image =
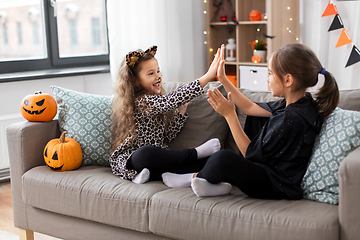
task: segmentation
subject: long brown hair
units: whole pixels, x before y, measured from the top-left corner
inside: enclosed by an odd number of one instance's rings
[[[135,99],[145,94],[150,94],[143,89],[143,88],[140,84],[138,78],[142,63],[154,58],[154,55],[150,53],[145,53],[137,62],[133,67],[129,67],[126,63],[125,57],[119,66],[118,77],[113,87],[114,95],[112,106],[111,120],[112,124],[112,148],[113,152],[128,136],[131,136],[130,141],[132,141],[136,138],[134,114],[137,110],[135,104]],[[173,114],[172,111],[166,114],[167,118],[166,124]],[[165,93],[163,87],[161,93]]]
[[[318,81],[318,74],[324,69],[314,52],[310,48],[302,44],[294,43],[283,46],[272,54],[271,68],[276,77],[284,76],[287,74],[291,74],[297,81],[294,82],[294,91],[304,90],[305,89],[316,85]],[[336,108],[339,102],[339,90],[334,76],[330,72],[326,71],[324,73],[325,80],[324,84],[315,95],[315,103],[319,112],[319,116],[326,117]]]

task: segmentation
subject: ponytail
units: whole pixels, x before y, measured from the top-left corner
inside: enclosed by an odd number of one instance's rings
[[[325,70],[323,74],[325,78],[324,84],[323,85],[315,95],[315,102],[317,106],[319,112],[319,116],[325,117],[331,114],[332,112],[337,106],[339,102],[339,92],[337,84],[335,79],[331,73]]]
[[[308,47],[302,44],[296,43],[288,44],[280,48],[272,54],[271,66],[273,74],[279,78],[279,79],[289,73],[296,79],[293,90],[296,91],[303,90],[309,87],[312,87],[316,85],[318,81],[318,77],[319,73],[325,76],[325,80],[324,84],[315,95],[315,103],[318,109],[319,116],[326,117],[337,107],[339,100],[339,90],[335,79],[332,74],[322,67],[322,65],[313,51]]]

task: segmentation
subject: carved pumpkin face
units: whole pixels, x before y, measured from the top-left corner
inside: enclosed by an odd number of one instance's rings
[[[261,61],[261,56],[255,55],[253,55],[252,58],[252,62],[255,63],[260,63]]]
[[[261,21],[262,17],[262,15],[260,11],[253,10],[253,12],[252,10],[249,14],[249,17],[250,21]]]
[[[82,162],[82,151],[80,146],[78,142],[72,138],[65,138],[66,131],[64,131],[59,138],[53,139],[48,142],[44,149],[43,155],[45,162],[49,169],[56,171],[70,171],[79,168]]]
[[[44,93],[44,94],[39,91],[40,92],[37,92],[33,95],[29,95],[24,98],[21,103],[21,113],[23,117],[29,121],[51,121],[55,116],[57,112],[57,105],[55,100],[51,95]]]

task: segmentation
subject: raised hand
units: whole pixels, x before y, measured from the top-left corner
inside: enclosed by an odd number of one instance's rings
[[[220,62],[220,49],[218,49],[213,61],[212,62],[206,74],[199,78],[200,83],[203,88],[208,82],[213,81],[216,76],[218,67]]]
[[[209,97],[208,101],[213,108],[217,112],[221,115],[226,118],[236,115],[235,108],[235,106],[232,100],[232,97],[230,91],[228,94],[228,99],[225,98],[217,88],[214,88],[214,91],[208,90],[207,96]]]
[[[215,78],[217,73],[217,71],[219,64],[221,56],[221,51],[219,47],[217,50],[217,52],[214,58],[214,59],[211,64],[209,68],[207,73],[209,76],[210,77]]]
[[[220,81],[225,77],[226,77],[225,68],[225,64],[224,55],[225,47],[223,43],[221,46],[219,60],[219,64],[217,70],[217,75]]]

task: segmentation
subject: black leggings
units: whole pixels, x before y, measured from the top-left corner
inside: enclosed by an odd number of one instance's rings
[[[127,169],[133,169],[140,173],[144,168],[148,168],[150,172],[150,181],[162,180],[161,173],[168,172],[176,173],[180,174],[197,172],[201,170],[204,166],[207,158],[205,159],[197,159],[197,152],[195,149],[173,150],[169,150],[154,146],[150,145],[146,145],[141,147],[133,153],[131,157],[127,162]]]
[[[220,150],[209,157],[206,164],[202,170],[198,173],[197,177],[206,179],[209,183],[216,184],[222,182],[227,182],[239,188],[242,192],[251,197],[267,199],[277,199],[288,198],[284,193],[278,192],[274,192],[269,178],[264,168],[257,164],[246,159],[242,156],[228,150]]]

